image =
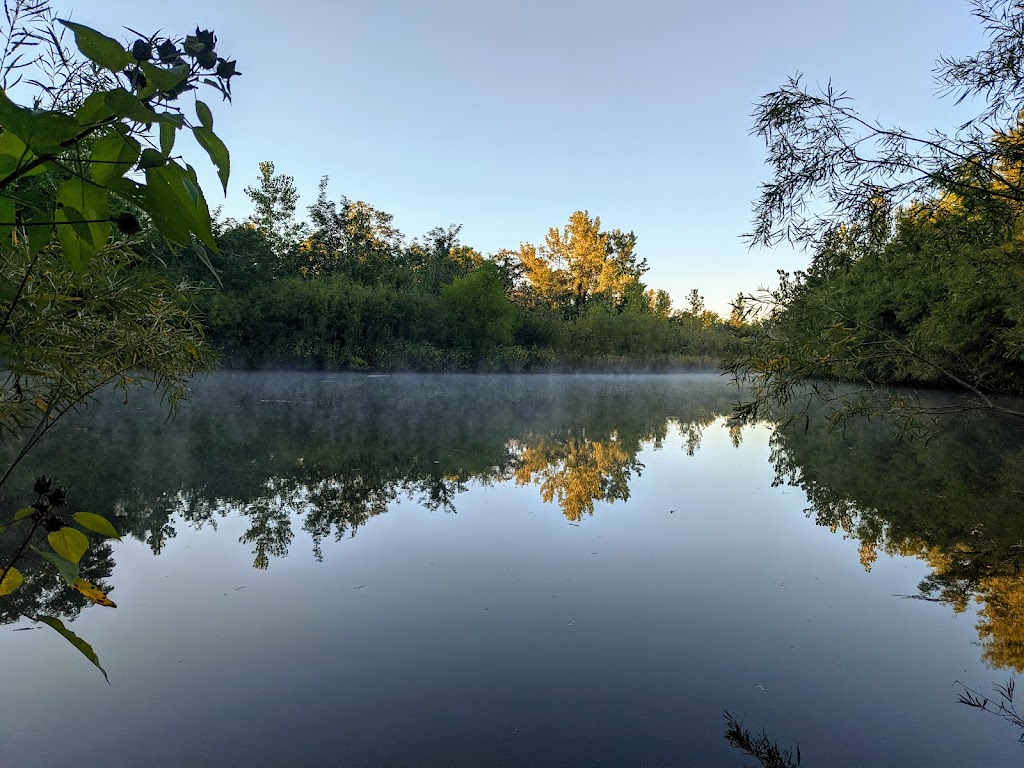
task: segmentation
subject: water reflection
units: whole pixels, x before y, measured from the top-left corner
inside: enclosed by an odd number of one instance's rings
[[[237,515],[249,521],[240,543],[250,547],[258,570],[288,554],[297,526],[312,537],[314,557],[322,559],[324,542],[352,536],[373,517],[384,514],[395,501],[406,498],[432,511],[455,512],[455,500],[471,483],[536,485],[544,501],[556,504],[570,522],[594,513],[596,503],[628,500],[630,481],[644,470],[636,456],[646,442],[660,446],[671,423],[684,431],[688,454],[697,450],[703,428],[727,413],[736,393],[715,375],[690,376],[685,387],[668,378],[632,377],[341,376],[312,379],[308,376],[224,374],[197,384],[190,405],[171,422],[157,404],[140,397],[126,404],[106,402],[61,427],[8,488],[31,487],[30,472],[46,466],[74,493],[73,503],[110,512],[120,532],[146,542],[157,555],[181,524],[216,528],[218,519]],[[67,606],[53,603],[64,592],[39,571],[37,591],[51,613],[75,616],[82,606],[73,596]],[[114,565],[107,550],[93,570],[94,581],[110,574]],[[13,510],[21,500],[7,497],[4,506]],[[92,456],[87,465],[74,458]],[[0,614],[8,622],[17,616]]]
[[[1024,530],[1020,525],[1024,488],[1024,447],[1020,422],[976,414],[949,423],[925,441],[901,439],[895,428],[865,419],[849,422],[843,430],[830,430],[825,419],[811,419],[776,429],[771,440],[775,483],[799,487],[808,497],[808,514],[819,525],[860,541],[860,561],[868,571],[880,552],[923,559],[931,570],[912,597],[946,603],[959,614],[975,602],[978,607],[977,629],[983,658],[990,665],[1024,671],[1024,577],[1021,573],[1021,551],[1024,546]]]
[[[86,606],[93,604],[78,592],[67,588],[61,579],[49,569],[44,568],[40,560],[30,553],[22,558],[18,567],[24,577],[24,582],[16,592],[16,602],[0,601],[0,625],[18,621],[24,613],[31,615],[39,613],[71,619],[77,617]],[[113,588],[106,580],[112,575],[115,564],[111,545],[103,541],[94,541],[79,563],[81,577],[95,584],[106,594]],[[6,563],[11,561],[21,542],[12,536],[0,537],[0,562]]]
[[[46,470],[72,489],[76,506],[113,514],[120,531],[147,543],[157,555],[182,525],[215,528],[226,516],[245,518],[247,527],[240,539],[259,570],[288,554],[299,530],[311,537],[314,557],[323,558],[325,545],[351,536],[397,502],[408,499],[434,512],[455,512],[457,498],[475,484],[513,483],[536,488],[540,498],[574,524],[599,512],[600,505],[628,501],[631,485],[646,469],[637,457],[643,447],[661,448],[674,430],[682,437],[682,453],[696,454],[706,428],[727,415],[735,393],[716,376],[627,378],[287,376],[224,374],[198,384],[188,410],[171,422],[157,405],[137,397],[126,406],[106,402],[62,428],[8,488],[31,487],[30,472]],[[879,553],[920,558],[932,569],[915,597],[937,600],[962,613],[975,601],[979,606],[977,629],[985,661],[1024,672],[1024,578],[1019,570],[1023,535],[1019,522],[1024,489],[1024,451],[1019,424],[978,416],[956,422],[924,441],[904,440],[880,422],[851,421],[839,432],[824,419],[801,420],[776,429],[770,441],[776,485],[797,486],[808,496],[808,514],[820,525],[859,541],[861,563],[869,570]],[[36,571],[20,595],[42,611],[74,617],[83,601]],[[114,566],[109,548],[98,548],[86,568],[94,582],[110,576]],[[744,435],[733,427],[731,441],[738,446]],[[22,499],[4,499],[7,510],[19,506]],[[0,621],[11,622],[17,615],[0,610]]]

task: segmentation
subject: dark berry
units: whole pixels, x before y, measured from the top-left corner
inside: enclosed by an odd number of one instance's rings
[[[180,54],[173,42],[166,40],[157,47],[157,53],[160,59],[161,63],[166,64],[174,63],[179,58]]]
[[[139,233],[142,227],[139,221],[132,213],[125,212],[118,215],[114,221],[119,230],[123,233],[129,235]]]
[[[145,40],[139,39],[134,42],[131,51],[132,55],[135,60],[141,62],[150,60],[153,55],[153,47],[151,43]]]

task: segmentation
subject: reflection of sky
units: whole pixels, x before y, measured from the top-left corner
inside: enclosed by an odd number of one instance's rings
[[[184,524],[159,558],[134,540],[115,549],[117,611],[89,610],[73,627],[94,644],[111,677],[111,686],[51,632],[1,632],[7,691],[0,736],[0,765],[94,765],[506,765],[739,764],[721,737],[723,707],[784,742],[799,742],[807,765],[1010,765],[1019,755],[1011,728],[955,704],[951,684],[957,678],[978,685],[1006,678],[979,666],[972,615],[952,617],[947,607],[891,597],[912,592],[925,570],[918,561],[880,558],[869,575],[859,565],[856,544],[815,525],[801,514],[806,501],[795,488],[771,488],[766,429],[747,430],[738,450],[719,424],[708,429],[697,454],[689,458],[675,429],[661,451],[644,449],[628,503],[598,504],[594,515],[573,526],[530,487],[470,485],[456,500],[457,514],[430,513],[406,499],[344,541],[326,544],[323,564],[310,557],[311,542],[298,525],[290,556],[254,572],[249,549],[238,543],[246,522],[231,518],[198,533]]]

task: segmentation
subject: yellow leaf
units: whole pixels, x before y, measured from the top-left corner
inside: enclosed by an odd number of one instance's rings
[[[66,526],[57,531],[50,532],[47,537],[48,542],[57,554],[74,563],[78,563],[88,549],[88,538],[81,532],[71,527]]]
[[[22,574],[15,568],[11,567],[7,571],[2,581],[0,581],[0,596],[10,594],[21,586],[24,580]]]
[[[95,585],[78,577],[71,586],[85,597],[90,600],[99,605],[107,607],[116,608],[116,604],[101,590]]]

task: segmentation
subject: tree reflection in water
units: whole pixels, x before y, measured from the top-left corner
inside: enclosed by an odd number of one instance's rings
[[[167,422],[160,407],[138,400],[127,407],[109,402],[68,423],[36,453],[34,466],[8,487],[31,487],[28,471],[46,469],[97,512],[113,513],[118,529],[160,552],[182,523],[199,528],[239,514],[249,521],[241,542],[251,549],[257,569],[287,554],[299,529],[312,537],[314,557],[322,558],[325,543],[348,537],[403,498],[432,510],[453,512],[459,495],[472,484],[514,483],[538,488],[539,496],[575,523],[604,504],[627,501],[631,482],[645,469],[637,457],[644,446],[661,447],[672,429],[679,431],[685,453],[697,453],[705,428],[726,416],[737,393],[716,376],[658,377],[252,375],[223,373],[198,385],[192,402],[179,419]],[[821,417],[777,427],[770,440],[775,483],[797,486],[808,496],[808,514],[819,525],[860,541],[860,560],[868,570],[879,553],[922,558],[931,568],[918,596],[938,600],[959,612],[978,604],[977,628],[986,662],[1024,672],[1024,582],[1020,567],[1022,536],[1019,520],[1024,493],[1024,448],[1020,425],[980,415],[947,424],[926,442],[905,439],[882,423],[855,419],[836,431]],[[23,588],[40,610],[72,617],[82,608],[74,593],[58,590],[40,572]],[[114,567],[109,548],[97,550],[92,580],[107,578]],[[730,438],[738,446],[743,435],[734,427]],[[22,500],[4,499],[8,511]],[[85,455],[95,457],[87,464],[73,459]]]
[[[799,487],[808,497],[807,513],[817,524],[859,540],[861,562],[868,571],[879,553],[923,559],[932,571],[920,584],[918,597],[947,604],[958,614],[974,603],[978,606],[977,630],[984,660],[994,666],[1024,672],[1024,579],[1020,566],[1024,535],[1020,524],[1024,493],[1024,447],[1021,421],[975,413],[944,425],[926,441],[902,437],[893,426],[862,419],[848,422],[842,430],[831,429],[826,419],[816,418],[777,428],[771,439],[775,484]]]

